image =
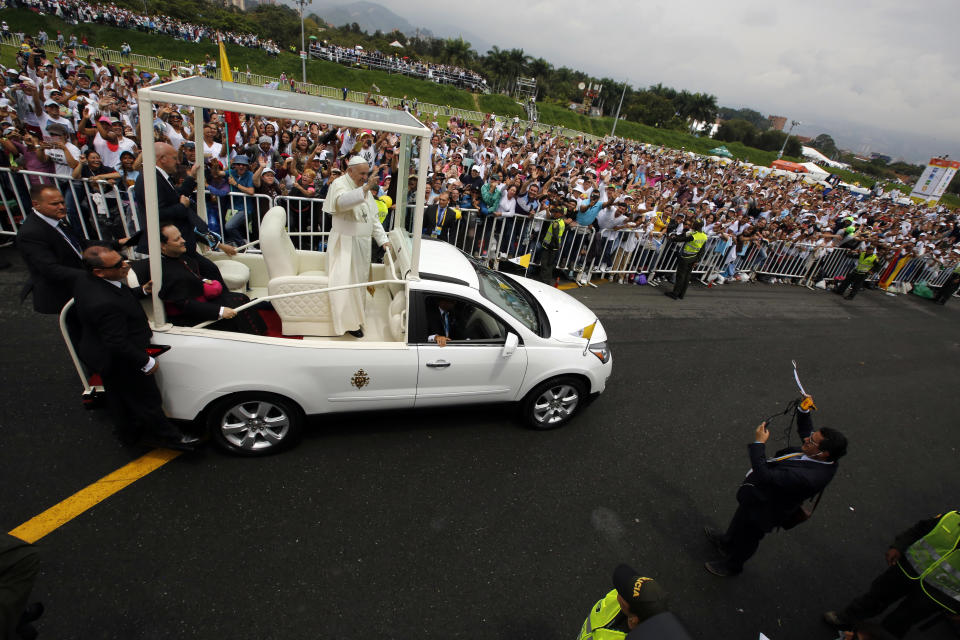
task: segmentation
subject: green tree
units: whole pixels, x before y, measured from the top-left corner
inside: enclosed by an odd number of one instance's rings
[[[666,98],[649,91],[641,91],[636,94],[624,113],[629,120],[638,121],[649,126],[664,127],[674,116],[674,104]]]
[[[767,117],[755,110],[747,108],[735,109],[728,107],[721,107],[718,109],[719,117],[725,120],[742,119],[750,123],[759,130],[763,131],[769,128],[769,121]]]
[[[474,53],[469,42],[464,41],[462,37],[446,39],[443,56],[446,63],[462,67],[468,67],[472,61]]]
[[[810,145],[823,153],[827,156],[833,158],[838,152],[836,144],[833,138],[829,134],[821,133],[811,141]]]
[[[734,119],[723,122],[720,126],[715,137],[717,139],[729,142],[741,142],[748,146],[756,146],[756,140],[759,133],[756,127],[748,121],[741,119]]]
[[[784,156],[801,157],[802,155],[802,145],[796,136],[790,136],[784,150]]]
[[[693,94],[690,100],[689,111],[688,116],[694,120],[701,122],[714,123],[718,109],[715,96],[708,94],[698,92]]]

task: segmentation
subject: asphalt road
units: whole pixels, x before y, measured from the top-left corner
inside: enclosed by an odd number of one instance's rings
[[[819,619],[821,611],[842,606],[883,570],[883,553],[893,536],[919,519],[959,506],[956,391],[960,368],[959,304],[937,307],[922,300],[867,291],[851,304],[821,291],[760,284],[693,290],[679,303],[648,287],[607,285],[572,293],[596,311],[610,334],[615,370],[607,391],[571,424],[553,433],[525,431],[504,408],[339,416],[316,420],[298,449],[263,459],[238,459],[213,450],[176,459],[41,539],[43,567],[34,595],[47,605],[40,637],[142,639],[179,638],[574,638],[590,607],[609,590],[612,567],[623,561],[658,579],[672,595],[672,608],[697,638],[756,639],[761,631],[774,640],[836,637]],[[86,412],[53,320],[15,302],[24,270],[19,264],[0,272],[0,387],[2,439],[0,525],[11,529],[144,452],[118,444],[102,412]],[[799,360],[803,382],[820,405],[814,423],[843,429],[852,446],[813,520],[797,529],[768,536],[742,576],[719,579],[704,571],[703,561],[714,557],[702,533],[703,524],[725,525],[735,507],[734,492],[748,466],[746,447],[758,422],[796,396],[789,360]],[[786,420],[774,424],[771,443],[782,444]],[[951,638],[943,624],[923,637]]]

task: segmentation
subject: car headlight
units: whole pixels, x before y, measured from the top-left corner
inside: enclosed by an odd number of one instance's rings
[[[611,354],[610,350],[606,343],[607,342],[597,342],[589,345],[589,351],[599,359],[604,364],[610,360]]]

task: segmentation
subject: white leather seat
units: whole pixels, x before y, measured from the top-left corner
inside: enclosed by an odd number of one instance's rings
[[[249,267],[241,262],[227,259],[214,261],[214,263],[218,268],[224,281],[227,286],[228,290],[241,293],[245,291],[250,277],[250,271]]]
[[[401,342],[406,342],[407,312],[405,291],[401,290],[395,294],[388,308],[388,327],[394,341]]]
[[[272,295],[323,288],[330,286],[326,269],[326,254],[312,251],[296,250],[286,229],[286,211],[281,207],[274,207],[265,214],[260,226],[260,245],[269,280],[267,290],[268,295]],[[333,336],[333,326],[328,293],[288,297],[274,300],[272,304],[282,321],[282,333],[288,335]]]

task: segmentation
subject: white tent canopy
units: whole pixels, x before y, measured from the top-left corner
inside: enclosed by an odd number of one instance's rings
[[[400,41],[395,40],[389,44],[389,46],[397,48],[404,48],[404,45],[399,42]]]
[[[832,160],[813,147],[802,146],[802,155],[806,158],[810,159],[812,162],[825,164],[832,167],[848,169],[851,165]]]
[[[812,162],[806,162],[801,165],[806,168],[809,177],[816,181],[822,180],[828,177],[830,173]]]

